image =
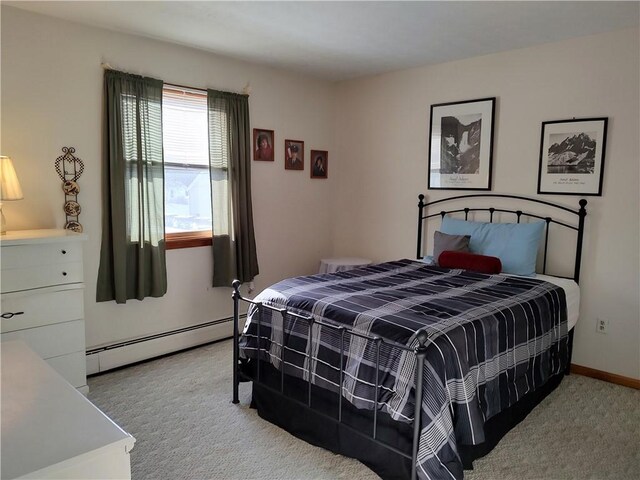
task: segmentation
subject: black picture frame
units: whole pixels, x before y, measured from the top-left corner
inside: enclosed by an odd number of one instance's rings
[[[488,191],[492,190],[492,171],[493,143],[495,120],[496,97],[430,105],[430,120],[428,170],[428,190],[465,190]]]
[[[601,196],[602,192],[608,121],[608,117],[560,120],[542,122],[541,133],[537,194],[593,196]]]

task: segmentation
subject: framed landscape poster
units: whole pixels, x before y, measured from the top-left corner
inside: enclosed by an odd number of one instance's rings
[[[487,190],[491,189],[493,135],[496,97],[481,99],[432,105],[430,119],[428,189],[434,189]]]
[[[538,184],[538,194],[545,194],[586,195],[600,196],[602,191],[604,159],[608,118],[575,119],[543,122],[542,127]]]

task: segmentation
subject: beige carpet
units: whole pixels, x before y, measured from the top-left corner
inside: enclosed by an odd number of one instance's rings
[[[89,378],[91,400],[137,440],[131,455],[133,480],[228,479],[368,479],[377,477],[358,461],[340,456],[310,445],[259,418],[255,411],[249,408],[250,385],[241,384],[241,405],[231,405],[231,341],[225,341]],[[465,478],[472,480],[499,479],[640,479],[640,391],[572,374],[485,458],[476,461],[474,471],[465,471]]]

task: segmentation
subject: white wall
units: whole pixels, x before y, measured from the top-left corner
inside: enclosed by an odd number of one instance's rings
[[[498,100],[494,145],[494,193],[513,193],[536,197],[541,121],[608,116],[609,125],[602,197],[589,197],[581,286],[582,293],[581,316],[575,332],[574,363],[634,378],[640,378],[639,243],[639,56],[639,29],[630,29],[422,68],[408,70],[343,83],[339,87],[337,101],[341,107],[336,123],[336,156],[341,159],[331,173],[338,180],[335,234],[335,250],[340,253],[353,254],[384,260],[415,256],[417,193],[426,193],[432,201],[456,192],[426,191],[430,104],[496,96]],[[543,199],[577,207],[578,197],[539,195]],[[595,333],[596,317],[611,320],[608,335]],[[566,248],[564,256],[573,256],[571,247]]]
[[[87,168],[80,180],[79,202],[83,208],[80,220],[89,239],[85,252],[86,316],[87,347],[91,347],[226,317],[232,313],[231,290],[226,288],[211,289],[212,252],[209,247],[167,251],[169,284],[167,296],[159,299],[131,300],[125,305],[94,302],[101,235],[101,189],[100,185],[103,70],[100,65],[104,60],[120,70],[155,77],[170,83],[240,92],[248,80],[252,87],[250,106],[252,126],[276,130],[275,162],[252,162],[254,214],[260,270],[256,283],[258,289],[287,276],[316,272],[319,258],[331,252],[332,220],[328,203],[333,180],[310,180],[308,158],[310,148],[333,151],[332,134],[334,87],[329,83],[213,55],[206,52],[142,38],[79,25],[3,6],[1,40],[2,57],[1,86],[2,131],[1,153],[13,157],[25,196],[24,200],[4,205],[9,230],[63,227],[65,218],[62,208],[64,198],[53,163],[63,146],[73,146]],[[305,171],[284,171],[284,138],[305,140]]]

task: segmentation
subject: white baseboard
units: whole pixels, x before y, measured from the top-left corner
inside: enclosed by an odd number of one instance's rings
[[[123,366],[174,352],[229,337],[233,335],[232,321],[228,321],[223,323],[207,326],[158,338],[154,338],[136,343],[105,349],[101,351],[87,355],[87,375],[99,373]]]

